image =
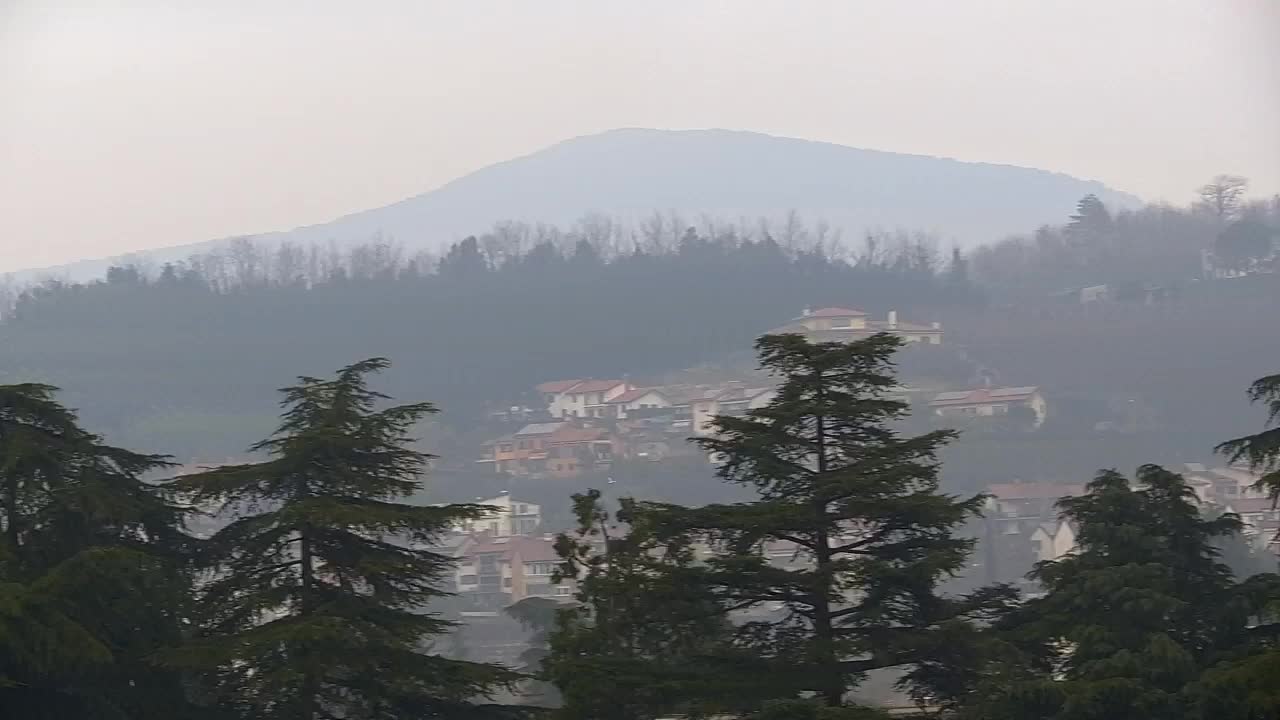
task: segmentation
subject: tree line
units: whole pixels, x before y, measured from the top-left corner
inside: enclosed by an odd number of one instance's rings
[[[1261,718],[1275,716],[1279,579],[1274,573],[1236,579],[1220,560],[1214,541],[1241,529],[1235,516],[1204,518],[1182,478],[1154,465],[1141,467],[1134,483],[1111,470],[1097,475],[1085,497],[1062,501],[1063,513],[1079,526],[1079,551],[1035,570],[1044,595],[1024,599],[1003,585],[947,596],[939,585],[965,568],[973,544],[955,531],[979,511],[981,496],[957,497],[939,490],[937,451],[953,438],[947,430],[909,437],[898,430],[906,406],[888,397],[899,339],[884,334],[851,344],[815,344],[786,334],[757,341],[761,364],[782,380],[776,399],[744,417],[718,417],[716,436],[699,441],[727,481],[751,490],[754,500],[689,507],[627,498],[614,507],[595,491],[573,497],[579,529],[559,537],[560,575],[577,579],[577,603],[554,613],[523,613],[540,627],[547,650],[530,654],[528,672],[447,658],[435,649],[451,625],[430,608],[446,591],[450,559],[433,548],[450,526],[484,511],[473,505],[410,505],[431,456],[414,449],[411,427],[437,411],[430,403],[395,404],[368,381],[389,364],[377,358],[346,366],[331,377],[303,376],[282,391],[279,426],[251,449],[262,459],[151,482],[143,477],[169,467],[167,457],[124,450],[87,431],[47,384],[0,385],[0,716],[27,718],[378,719],[508,717],[542,713],[568,719],[637,720],[672,714],[730,713],[759,719],[879,717],[879,711],[857,705],[852,694],[869,674],[889,671],[925,711],[961,718]],[[1280,488],[1280,427],[1224,443],[1220,450],[1257,467],[1273,497]],[[487,698],[533,680],[560,708],[497,705]],[[1251,397],[1280,417],[1280,375],[1256,382]],[[189,532],[192,519],[211,513],[227,522],[207,537]]]
[[[459,423],[470,424],[487,412],[529,402],[524,393],[547,378],[657,374],[737,354],[762,332],[786,322],[812,303],[855,305],[879,315],[896,308],[904,319],[930,320],[936,308],[980,304],[982,294],[923,238],[884,238],[869,256],[848,257],[830,249],[822,231],[798,226],[746,237],[731,226],[675,230],[668,220],[662,243],[616,250],[590,236],[496,245],[484,237],[462,240],[427,268],[385,246],[366,246],[331,264],[294,276],[293,251],[283,245],[274,256],[253,244],[235,245],[216,266],[206,259],[147,272],[137,267],[118,267],[101,281],[82,284],[50,283],[26,290],[0,328],[0,365],[11,378],[55,380],[93,423],[134,444],[164,446],[179,456],[221,460],[271,428],[258,400],[271,391],[268,378],[326,371],[351,361],[352,348],[400,360],[386,381],[394,394],[423,393],[433,398]]]
[[[1112,212],[1093,195],[1083,198],[1066,224],[1042,226],[1028,235],[1008,238],[977,248],[969,259],[974,278],[1000,300],[1013,300],[1089,286],[1112,285],[1121,296],[1140,297],[1145,285],[1178,286],[1205,277],[1206,260],[1223,271],[1241,271],[1263,262],[1275,262],[1275,244],[1280,235],[1280,196],[1249,199],[1247,179],[1222,174],[1197,190],[1198,200],[1187,208],[1162,203]]]

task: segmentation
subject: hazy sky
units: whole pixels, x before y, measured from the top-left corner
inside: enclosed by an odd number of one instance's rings
[[[1280,192],[1280,0],[1161,0],[930,2],[605,1],[185,0],[127,1],[0,0],[0,271],[319,222],[423,192],[474,169],[568,138],[617,127],[734,128],[880,149],[1031,166],[1097,179],[1149,199],[1188,200],[1194,187],[1221,171],[1246,175],[1261,193]]]

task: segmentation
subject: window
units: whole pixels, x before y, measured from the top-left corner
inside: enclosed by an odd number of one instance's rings
[[[459,577],[458,581],[460,585],[473,585],[477,583],[477,576],[473,574],[467,574]]]
[[[552,562],[529,562],[525,564],[526,574],[533,576],[548,576],[554,573],[556,563]]]
[[[518,442],[518,449],[523,450],[529,449],[529,445],[528,441],[522,440]]]
[[[503,443],[499,445],[500,452],[509,453],[513,451],[513,447],[511,443]]]
[[[570,587],[562,585],[555,588],[555,595],[561,597],[570,596],[572,592]]]
[[[851,326],[852,322],[850,318],[833,318],[830,322],[832,328],[847,328]]]
[[[508,577],[504,577],[502,581],[502,588],[508,588],[512,587],[512,579]]]
[[[525,504],[517,504],[517,514],[528,514],[528,506]]]

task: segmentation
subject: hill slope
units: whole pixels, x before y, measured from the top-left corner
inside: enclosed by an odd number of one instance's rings
[[[572,139],[528,155],[481,169],[429,192],[383,207],[345,216],[328,223],[260,235],[262,240],[357,245],[381,232],[410,248],[438,248],[507,219],[568,225],[592,212],[634,222],[656,211],[675,211],[691,221],[705,215],[730,219],[780,218],[793,209],[810,220],[823,220],[853,238],[872,227],[926,230],[968,246],[1062,220],[1080,197],[1092,192],[1113,206],[1136,206],[1139,199],[1097,183],[1041,170],[860,149],[831,144],[727,130],[678,131],[623,129]],[[101,274],[107,261],[87,261],[49,271],[78,278]],[[156,251],[148,255],[156,262],[174,261],[222,241]]]

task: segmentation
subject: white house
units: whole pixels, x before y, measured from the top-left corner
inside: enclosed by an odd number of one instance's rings
[[[1037,427],[1043,423],[1047,415],[1047,404],[1036,386],[1025,387],[985,388],[940,393],[930,402],[930,406],[937,416],[966,417],[987,417],[1005,415],[1014,407],[1026,407],[1034,413],[1035,418],[1034,423]]]
[[[498,538],[536,534],[541,525],[540,505],[513,499],[508,492],[496,497],[475,502],[493,510],[480,518],[463,520],[456,529],[461,532],[472,533],[487,532],[491,537]]]
[[[630,383],[620,380],[575,379],[543,383],[536,388],[547,404],[548,412],[554,417],[605,417],[609,409],[607,402],[631,389]]]
[[[1053,561],[1057,560],[1072,552],[1076,547],[1076,533],[1070,522],[1058,520],[1040,524],[1031,534],[1030,540],[1034,547],[1037,559],[1042,562]]]
[[[935,322],[928,325],[899,321],[897,311],[889,310],[884,320],[872,320],[867,313],[855,309],[836,307],[828,307],[815,310],[806,309],[801,315],[786,325],[769,331],[770,335],[787,333],[802,334],[812,341],[853,341],[869,337],[874,334],[883,332],[895,335],[910,343],[941,344],[943,333],[940,323]]]
[[[635,388],[628,390],[605,401],[605,404],[611,407],[611,416],[621,419],[627,418],[630,414],[639,411],[669,408],[673,406],[672,400],[658,388]]]

